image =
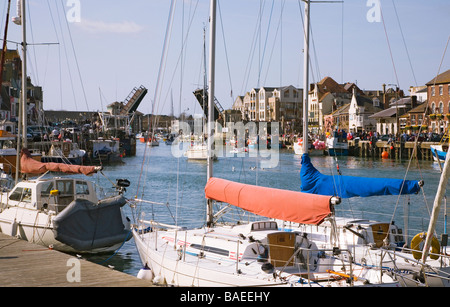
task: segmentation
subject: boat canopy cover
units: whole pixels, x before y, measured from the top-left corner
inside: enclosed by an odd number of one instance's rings
[[[103,200],[95,204],[87,200],[81,199],[77,199],[73,201],[59,214],[54,218],[53,223],[54,228],[53,230],[56,240],[72,247],[76,250],[88,252],[100,248],[110,247],[123,242],[129,239],[129,230],[122,220],[121,207],[126,204],[126,199],[120,195],[107,199]]]
[[[94,166],[88,166],[72,165],[61,163],[44,163],[37,161],[32,158],[30,153],[27,149],[23,148],[21,152],[21,171],[22,173],[38,175],[39,174],[43,174],[49,171],[56,172],[60,172],[68,174],[77,174],[92,175],[98,171],[98,167]]]
[[[331,197],[278,189],[249,185],[225,180],[217,178],[210,178],[206,185],[205,191],[206,198],[230,204],[261,216],[304,224],[309,224],[320,225],[331,212],[331,207],[330,203]]]
[[[338,196],[342,198],[378,196],[381,195],[389,195],[410,194],[417,193],[420,189],[419,181],[415,180],[409,180],[385,178],[368,178],[364,177],[338,176],[325,175],[320,173],[313,165],[308,154],[302,155],[302,165],[300,174],[301,182],[301,191],[307,193],[332,196]]]

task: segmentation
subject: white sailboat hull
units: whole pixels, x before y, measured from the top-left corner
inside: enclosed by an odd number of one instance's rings
[[[332,275],[326,270],[338,271],[342,268],[343,262],[332,257],[314,258],[307,268],[295,265],[282,269],[277,267],[274,272],[265,272],[262,268],[263,262],[258,261],[254,255],[248,255],[249,251],[257,249],[256,244],[250,247],[238,239],[237,233],[231,233],[225,228],[218,228],[210,232],[202,230],[174,231],[158,231],[141,234],[137,231],[133,231],[135,243],[143,265],[147,265],[151,269],[156,280],[162,284],[186,287],[250,287],[257,286],[288,287],[297,286],[301,287],[346,286],[398,286],[399,284],[385,275],[383,283],[377,282],[380,275],[376,270],[366,269],[360,266],[353,269],[354,276],[361,278],[354,280],[354,284],[348,283],[348,279],[344,278],[333,279]],[[203,250],[191,248],[195,245],[202,246]],[[239,260],[235,259],[238,254]]]
[[[309,156],[322,156],[325,154],[324,150],[314,149],[310,149],[308,152]],[[293,147],[296,155],[302,155],[305,153],[302,146],[300,144],[296,143],[294,143]]]
[[[184,155],[189,159],[187,160],[207,160],[208,158],[208,152],[207,145],[193,145],[186,151]],[[213,155],[213,159],[216,159],[215,155],[214,157]]]

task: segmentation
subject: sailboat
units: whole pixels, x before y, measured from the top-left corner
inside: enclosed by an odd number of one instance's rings
[[[305,225],[282,224],[286,229],[316,237],[334,237],[339,247],[353,250],[355,263],[363,263],[367,266],[379,267],[395,277],[403,286],[450,286],[450,259],[443,250],[445,246],[434,236],[435,231],[431,226],[437,222],[432,220],[429,231],[416,234],[409,244],[405,239],[403,231],[393,223],[387,223],[365,219],[335,218],[326,221],[318,227],[313,228]],[[302,185],[300,191],[318,195],[338,196],[343,198],[380,196],[385,195],[404,195],[418,193],[423,185],[423,181],[382,178],[372,178],[345,176],[340,175],[334,176],[321,174],[312,164],[308,155],[303,155],[302,160],[301,179]],[[441,180],[435,200],[434,212],[438,212],[450,167],[447,158]],[[422,255],[431,248],[431,252],[424,257]],[[430,243],[428,247],[424,244],[427,239]],[[322,246],[328,246],[324,239]]]
[[[380,274],[375,270],[352,263],[350,250],[320,249],[312,239],[305,235],[280,230],[275,219],[310,225],[320,225],[339,202],[339,198],[255,186],[228,181],[213,176],[212,157],[208,154],[207,183],[205,187],[205,196],[207,200],[207,215],[205,227],[189,229],[139,217],[133,228],[133,236],[142,263],[155,283],[178,286],[200,286],[217,287],[240,286],[312,286],[358,286],[369,285],[386,286],[399,285],[388,276]],[[257,221],[240,224],[219,224],[218,219],[231,205],[257,215]],[[211,0],[210,34],[211,38],[210,58],[209,97],[214,97],[215,31],[215,20],[216,0]],[[229,203],[223,210],[213,214],[213,202]],[[208,137],[208,148],[211,153],[212,137]],[[212,118],[212,100],[210,99],[209,118]],[[209,121],[208,130],[211,134],[213,122]]]
[[[191,142],[188,148],[184,154],[189,160],[202,160],[206,161],[209,157],[209,153],[208,146],[205,140],[203,133],[199,138],[199,140],[195,140],[195,136],[191,136]],[[207,98],[206,93],[207,93],[206,86],[207,81],[206,66],[206,30],[204,29],[203,49],[204,51],[204,84],[202,98],[202,109],[205,110],[205,103],[213,99]],[[202,116],[202,128],[204,125],[204,119]],[[216,157],[213,158],[216,159]]]
[[[83,253],[93,253],[114,251],[124,242],[130,238],[130,221],[123,215],[122,208],[126,203],[123,193],[124,189],[129,183],[125,180],[116,183],[117,195],[100,200],[97,196],[93,183],[85,179],[64,177],[54,177],[47,179],[41,176],[36,179],[25,179],[19,182],[17,170],[16,175],[16,184],[11,190],[0,195],[0,231],[5,234],[17,237],[43,246],[61,251]],[[50,172],[69,174],[80,174],[88,176],[100,171],[100,167],[90,166],[70,165],[59,163],[44,163],[34,160],[26,147],[26,140],[24,140],[20,160],[20,172],[26,176],[44,175]],[[27,99],[26,82],[26,57],[25,0],[19,0],[21,15],[14,20],[22,25],[23,34],[22,89],[21,104],[25,113],[25,107]],[[26,115],[23,121],[19,118],[19,124],[26,132]]]

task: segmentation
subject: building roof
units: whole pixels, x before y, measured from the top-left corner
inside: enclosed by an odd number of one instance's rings
[[[450,69],[445,72],[438,75],[426,84],[428,86],[430,86],[436,84],[450,83]]]
[[[350,103],[346,104],[336,110],[331,114],[334,116],[336,116],[348,114],[349,106],[350,108]]]
[[[418,106],[410,110],[408,113],[424,113],[426,111],[428,104],[429,103],[425,102],[418,105]]]
[[[342,85],[337,83],[335,80],[330,77],[326,77],[317,83],[317,85],[320,93],[321,92],[341,93],[347,93],[350,92],[346,90]]]
[[[390,109],[383,110],[368,117],[373,118],[381,118],[392,117],[396,115],[397,109],[395,108],[388,108]]]

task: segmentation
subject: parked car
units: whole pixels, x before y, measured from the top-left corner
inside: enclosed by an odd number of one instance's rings
[[[49,135],[51,132],[51,128],[47,126],[30,126],[28,127],[28,131],[32,136],[32,140],[36,142],[44,140],[43,139],[44,134],[45,134]]]

